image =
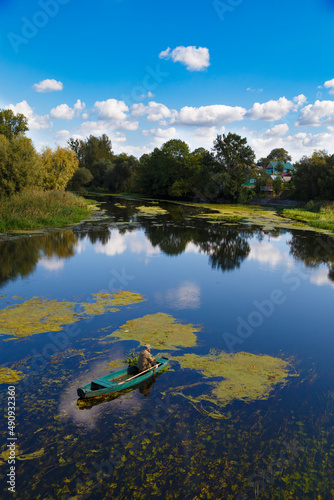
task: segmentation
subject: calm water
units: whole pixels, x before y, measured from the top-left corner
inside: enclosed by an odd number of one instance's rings
[[[21,371],[27,376],[16,384],[17,426],[17,445],[22,456],[16,463],[16,499],[90,498],[94,499],[205,498],[244,499],[249,498],[334,499],[333,448],[334,398],[334,334],[333,329],[334,267],[334,239],[311,232],[264,231],[259,227],[237,224],[212,224],[193,217],[196,209],[172,204],[161,204],[170,214],[153,217],[140,216],[135,208],[143,202],[104,199],[105,218],[78,226],[73,230],[64,230],[0,241],[0,309],[36,297],[83,302],[93,293],[101,291],[131,290],[143,294],[147,301],[77,322],[76,334],[66,339],[45,333],[19,339],[1,336],[1,364]],[[76,388],[110,371],[105,365],[115,359],[124,359],[132,348],[140,348],[137,341],[117,341],[101,344],[100,339],[129,320],[158,312],[170,314],[182,322],[201,325],[196,348],[179,349],[178,356],[188,352],[207,354],[210,350],[264,354],[291,359],[299,377],[291,377],[285,388],[276,387],[268,400],[249,402],[236,401],[226,407],[218,419],[210,416],[205,405],[197,405],[170,390],[201,381],[201,375],[193,370],[182,370],[176,362],[152,384],[141,387],[120,396],[82,405],[77,405]],[[12,498],[5,484],[9,466],[6,461],[0,467],[3,492],[0,498]],[[6,420],[3,413],[1,451],[6,449]],[[1,385],[1,407],[6,408],[7,385]],[[24,460],[25,456],[36,452],[42,455]],[[199,388],[195,385],[189,395],[195,396]]]

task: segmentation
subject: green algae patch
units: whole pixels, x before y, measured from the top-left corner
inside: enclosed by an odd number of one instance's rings
[[[125,291],[121,291],[113,294],[105,293],[96,293],[92,294],[95,302],[89,303],[83,303],[81,304],[86,314],[91,315],[100,315],[106,312],[115,312],[119,311],[116,306],[121,306],[133,304],[141,302],[146,300],[141,294],[134,292]]]
[[[161,207],[155,205],[153,206],[144,206],[136,207],[136,209],[139,213],[140,215],[149,216],[153,216],[166,214],[170,213],[166,210],[161,208]]]
[[[142,345],[149,343],[154,349],[163,350],[161,349],[171,350],[175,350],[179,347],[192,347],[196,346],[196,337],[195,332],[199,332],[200,328],[192,324],[182,324],[176,320],[173,316],[163,313],[150,314],[143,317],[130,320],[115,331],[103,339],[104,340],[112,337],[116,337],[122,340],[137,340]]]
[[[36,334],[62,330],[64,325],[72,324],[82,318],[92,315],[101,315],[107,312],[115,312],[119,310],[114,306],[121,306],[128,305],[144,301],[145,299],[141,294],[133,292],[121,291],[113,294],[103,293],[98,293],[92,294],[93,299],[93,303],[83,302],[84,303],[52,300],[41,297],[34,297],[20,304],[12,305],[0,310],[0,335],[11,335],[17,337],[26,337]]]
[[[0,367],[0,384],[14,384],[21,380],[23,376],[22,372],[6,367]]]
[[[26,337],[35,334],[62,330],[62,325],[72,324],[77,321],[79,317],[73,308],[77,305],[73,302],[59,302],[56,300],[51,300],[44,298],[34,297],[20,304],[10,306],[0,311],[0,335],[12,335],[18,337]]]
[[[186,354],[180,357],[173,357],[173,359],[179,362],[182,369],[188,368],[200,371],[205,378],[224,378],[224,380],[214,381],[204,381],[213,387],[209,394],[203,394],[195,397],[185,396],[181,391],[181,394],[189,399],[194,403],[199,403],[202,401],[208,401],[221,406],[225,406],[235,400],[251,401],[267,399],[274,388],[277,384],[285,385],[291,373],[291,365],[286,361],[282,359],[266,355],[259,355],[243,352],[232,354],[211,352],[205,356],[193,354]]]

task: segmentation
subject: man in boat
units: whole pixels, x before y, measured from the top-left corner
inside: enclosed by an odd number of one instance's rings
[[[148,344],[144,346],[145,348],[140,353],[138,361],[138,368],[139,372],[140,372],[144,371],[157,364],[156,360],[153,357],[150,353],[151,348],[152,347]]]

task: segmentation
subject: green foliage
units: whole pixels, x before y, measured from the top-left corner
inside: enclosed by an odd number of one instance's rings
[[[13,137],[28,131],[28,122],[26,117],[22,114],[14,114],[12,110],[6,109],[0,109],[0,133],[9,139],[12,139]]]
[[[230,133],[226,136],[218,135],[214,143],[214,147],[215,157],[217,161],[217,170],[220,175],[222,189],[224,197],[237,201],[240,196],[242,189],[242,185],[251,178],[252,173],[251,169],[254,165],[255,158],[255,154],[251,147],[247,143],[247,139],[235,134]]]
[[[283,182],[281,176],[282,175],[277,175],[273,182],[273,187],[276,195],[278,195],[282,192],[284,187]]]
[[[296,165],[297,171],[294,177],[294,181],[296,190],[296,196],[304,200],[318,199],[327,200],[334,200],[334,155],[330,155],[323,151],[316,151],[309,157],[304,156]]]
[[[138,364],[138,360],[139,356],[137,355],[136,354],[134,347],[129,353],[128,357],[124,360],[124,363],[130,365],[128,366],[133,366]]]
[[[73,176],[69,181],[66,187],[67,191],[68,190],[83,192],[85,191],[85,186],[90,183],[93,178],[93,177],[90,171],[85,167],[80,167],[82,168],[78,168],[74,173]]]
[[[74,152],[68,148],[62,148],[58,146],[54,152],[49,148],[44,149],[41,155],[43,174],[43,188],[47,190],[64,190],[68,182],[72,177],[78,166],[78,161]]]
[[[120,192],[129,191],[132,185],[135,181],[135,177],[139,166],[139,161],[133,156],[129,156],[124,153],[114,157],[114,158],[106,172],[104,178],[104,186],[109,190],[113,192]]]
[[[25,188],[41,186],[41,163],[38,155],[30,139],[22,135],[17,135],[9,139],[3,135],[0,135],[0,196],[11,196]]]
[[[177,197],[186,196],[192,193],[193,189],[193,176],[198,172],[198,159],[190,153],[188,145],[184,142],[176,139],[172,139],[164,144],[160,149],[155,148],[153,152],[148,155],[143,155],[140,160],[140,165],[138,174],[142,192],[153,196],[166,197],[170,196]]]
[[[9,198],[3,198],[0,202],[0,231],[19,229],[23,229],[28,230],[36,228],[62,226],[71,223],[76,223],[89,216],[91,212],[93,203],[68,192],[56,191],[50,191],[46,192],[40,191],[26,190]]]

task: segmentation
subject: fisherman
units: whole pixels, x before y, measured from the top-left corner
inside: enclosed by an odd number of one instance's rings
[[[157,363],[156,361],[150,353],[151,348],[152,347],[148,344],[144,346],[145,348],[140,353],[138,361],[138,368],[139,372],[145,371],[146,370],[158,364]]]

